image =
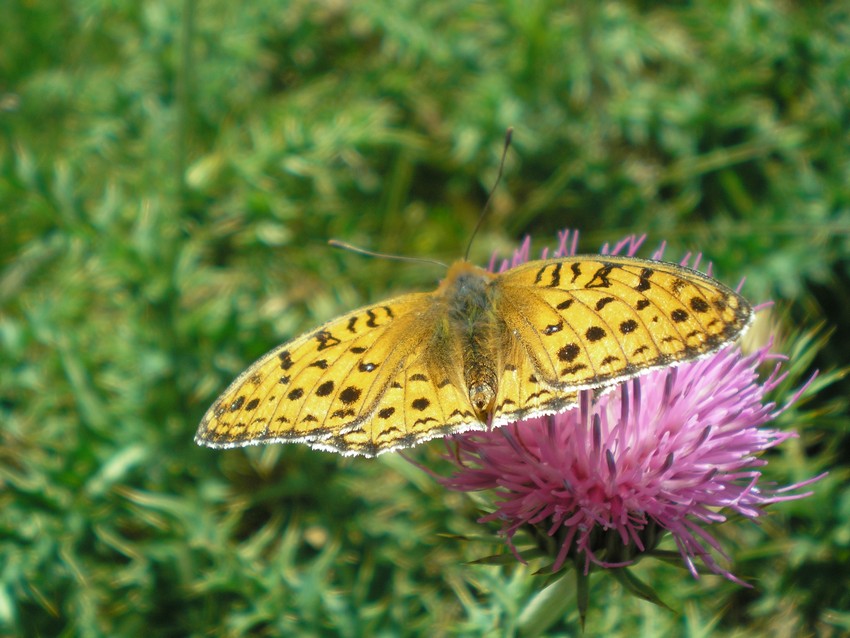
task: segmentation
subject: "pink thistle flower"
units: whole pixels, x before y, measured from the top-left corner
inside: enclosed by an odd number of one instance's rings
[[[707,527],[726,521],[730,512],[754,520],[764,514],[764,505],[808,496],[798,490],[821,477],[780,489],[762,485],[760,468],[768,463],[758,455],[796,435],[767,425],[802,394],[803,387],[780,409],[766,397],[785,377],[780,371],[782,357],[769,353],[769,345],[745,356],[735,345],[702,359],[635,378],[598,397],[591,391],[581,391],[579,407],[560,414],[532,418],[488,432],[472,432],[451,437],[446,458],[456,466],[453,475],[439,479],[448,488],[459,491],[496,490],[494,510],[479,522],[501,521],[501,533],[518,559],[525,562],[512,541],[519,530],[529,531],[542,550],[553,558],[552,571],[559,571],[569,559],[583,565],[586,576],[593,565],[605,568],[623,567],[652,552],[667,533],[671,535],[689,571],[697,578],[697,560],[713,572],[745,585],[717,561],[714,554],[729,559]],[[575,254],[576,236],[564,232],[555,256]],[[644,239],[631,237],[616,245],[610,252],[634,254]],[[528,260],[528,241],[515,254],[512,266]],[[778,362],[766,379],[759,381],[759,368],[768,361]]]

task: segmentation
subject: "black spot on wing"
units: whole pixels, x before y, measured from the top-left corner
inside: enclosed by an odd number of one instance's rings
[[[557,324],[548,325],[544,328],[542,332],[546,335],[551,335],[561,331],[563,328],[563,320]]]
[[[316,390],[316,395],[322,397],[330,395],[334,389],[334,381],[329,380],[319,386]]]
[[[602,339],[606,336],[606,332],[602,327],[598,326],[591,326],[585,333],[586,338],[591,342],[595,342]]]
[[[553,394],[549,390],[541,389],[540,391],[530,394],[527,398],[527,402],[529,403],[534,400],[544,396]]]
[[[280,360],[280,368],[285,371],[291,368],[294,362],[292,361],[290,352],[285,350],[281,352],[277,355]]]
[[[708,303],[704,299],[700,297],[693,297],[690,301],[690,305],[693,311],[700,313],[704,313],[708,311],[710,307]]]
[[[631,319],[621,322],[619,329],[622,334],[628,334],[632,332],[637,329],[638,325],[636,321]]]
[[[671,319],[675,322],[679,323],[683,322],[687,320],[689,316],[685,310],[681,309],[675,309],[671,314]]]
[[[568,363],[574,361],[581,351],[578,345],[574,343],[569,343],[562,347],[558,352],[558,357],[560,360]]]
[[[606,288],[612,286],[608,278],[614,266],[611,264],[606,264],[599,268],[591,279],[585,286],[585,288]]]
[[[654,272],[651,268],[642,268],[639,278],[639,282],[635,288],[639,292],[643,292],[647,290],[651,287],[650,278],[653,276]]]
[[[314,337],[319,344],[317,350],[321,351],[340,344],[341,342],[338,338],[334,336],[328,331],[323,329],[317,332]]]
[[[362,390],[354,386],[349,386],[341,391],[339,395],[339,400],[346,404],[350,404],[356,402],[362,394]]]
[[[384,427],[384,429],[378,433],[375,437],[376,440],[392,439],[393,440],[397,439],[401,432],[399,428],[393,425],[389,425]]]
[[[601,311],[604,307],[610,303],[616,300],[612,297],[605,297],[598,300],[595,307],[597,311]]]
[[[553,288],[557,288],[560,284],[560,275],[562,267],[562,263],[558,262],[553,269],[551,279],[547,287]]]
[[[580,363],[572,366],[567,367],[561,370],[561,376],[571,375],[576,373],[582,370],[587,368],[587,365]]]
[[[571,298],[564,301],[558,304],[556,307],[559,310],[564,310],[568,309],[573,303],[575,301]]]
[[[546,266],[545,266],[541,268],[540,269],[536,274],[534,282],[536,284],[540,283],[542,279],[542,277],[546,269]]]
[[[424,418],[418,419],[413,422],[413,427],[420,425],[425,425],[430,422],[439,423],[439,422],[436,418],[430,417],[426,417]]]

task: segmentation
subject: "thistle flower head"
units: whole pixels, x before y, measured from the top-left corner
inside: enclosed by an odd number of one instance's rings
[[[768,425],[782,411],[766,397],[782,380],[781,357],[770,354],[768,345],[747,356],[735,345],[708,357],[633,379],[598,397],[593,391],[581,391],[579,407],[559,414],[533,418],[487,432],[473,432],[452,437],[447,458],[456,466],[453,474],[440,480],[451,489],[461,491],[495,490],[494,511],[479,520],[501,522],[501,532],[519,559],[523,560],[511,541],[520,529],[528,530],[551,559],[553,572],[559,570],[568,559],[583,565],[585,575],[593,565],[609,568],[626,566],[655,548],[666,533],[671,535],[690,572],[697,577],[697,560],[712,571],[740,583],[714,556],[728,558],[708,528],[727,519],[731,513],[755,520],[762,515],[766,504],[806,496],[796,491],[811,481],[776,490],[762,484],[760,468],[767,463],[759,454],[795,435]],[[628,238],[610,251],[634,254],[643,238]],[[564,232],[556,256],[575,253],[575,238]],[[528,243],[518,250],[512,264],[502,263],[502,269],[528,259]],[[773,372],[761,381],[759,371],[767,362],[774,362]]]

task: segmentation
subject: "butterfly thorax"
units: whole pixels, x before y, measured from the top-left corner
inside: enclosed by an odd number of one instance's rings
[[[497,392],[498,384],[490,346],[496,326],[492,295],[494,290],[491,284],[496,275],[466,262],[459,261],[453,264],[436,294],[443,297],[447,327],[461,347],[463,378],[472,407],[481,421],[488,422]]]

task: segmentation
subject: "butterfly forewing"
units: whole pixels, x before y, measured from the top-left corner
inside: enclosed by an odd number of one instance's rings
[[[428,306],[428,294],[420,293],[401,297],[347,314],[266,354],[240,375],[207,412],[196,435],[196,441],[210,446],[225,447],[276,441],[314,441],[327,438],[355,425],[365,419],[389,382],[403,364],[413,345],[410,338],[418,338],[429,328],[416,321],[416,311]]]
[[[694,359],[716,350],[740,333],[751,321],[752,311],[747,302],[735,292],[699,273],[673,264],[624,257],[594,256],[531,262],[504,273],[494,285],[499,285],[499,311],[508,329],[516,334],[539,378],[549,387],[567,390],[603,387],[652,369]]]

